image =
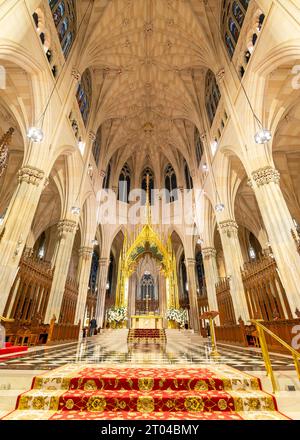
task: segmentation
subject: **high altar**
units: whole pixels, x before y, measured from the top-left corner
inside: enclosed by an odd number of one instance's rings
[[[136,329],[162,329],[163,327],[163,316],[154,315],[148,314],[150,315],[132,315],[131,318],[131,328]]]

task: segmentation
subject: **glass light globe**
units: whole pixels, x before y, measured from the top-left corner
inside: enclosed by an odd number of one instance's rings
[[[198,245],[202,245],[203,244],[203,240],[200,238],[198,238],[197,243]]]
[[[35,127],[30,127],[27,131],[27,137],[35,143],[42,142],[43,138],[44,138],[44,134],[41,128]]]
[[[94,239],[93,241],[92,239],[92,243],[95,247],[96,246],[98,245],[98,241]]]
[[[255,142],[258,144],[264,144],[268,142],[272,139],[272,135],[270,131],[266,129],[261,129],[256,133],[254,139],[255,137]]]
[[[216,212],[223,212],[225,208],[224,204],[220,203],[216,204],[215,208]]]
[[[75,215],[80,215],[80,208],[75,206],[74,205],[71,209],[71,213]]]
[[[204,171],[208,171],[208,166],[206,163],[202,165],[203,172]]]

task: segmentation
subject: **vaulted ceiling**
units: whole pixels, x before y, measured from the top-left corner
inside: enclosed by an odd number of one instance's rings
[[[216,53],[214,49],[207,18],[204,2],[197,0],[104,0],[95,2],[94,9],[89,26],[91,30],[82,46],[82,70],[88,66],[92,71],[95,85],[94,94],[96,109],[96,125],[110,120],[110,135],[107,150],[108,159],[119,149],[130,145],[130,154],[138,150],[143,157],[157,155],[158,152],[176,161],[173,150],[177,148],[189,160],[188,135],[179,135],[178,125],[182,120],[189,121],[199,127],[204,100],[204,78],[208,68],[217,69]]]

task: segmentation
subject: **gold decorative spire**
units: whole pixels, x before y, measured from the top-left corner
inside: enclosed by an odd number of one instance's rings
[[[146,176],[146,216],[147,224],[151,225],[151,212],[150,195],[149,197],[150,191],[150,178],[148,173]]]

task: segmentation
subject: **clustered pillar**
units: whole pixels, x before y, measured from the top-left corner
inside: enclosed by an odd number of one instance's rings
[[[49,323],[51,319],[55,316],[56,320],[60,318],[60,313],[69,267],[72,251],[75,235],[77,228],[77,221],[66,219],[60,221],[58,225],[59,240],[57,250],[53,264],[55,268],[51,290],[46,314],[45,323]]]

